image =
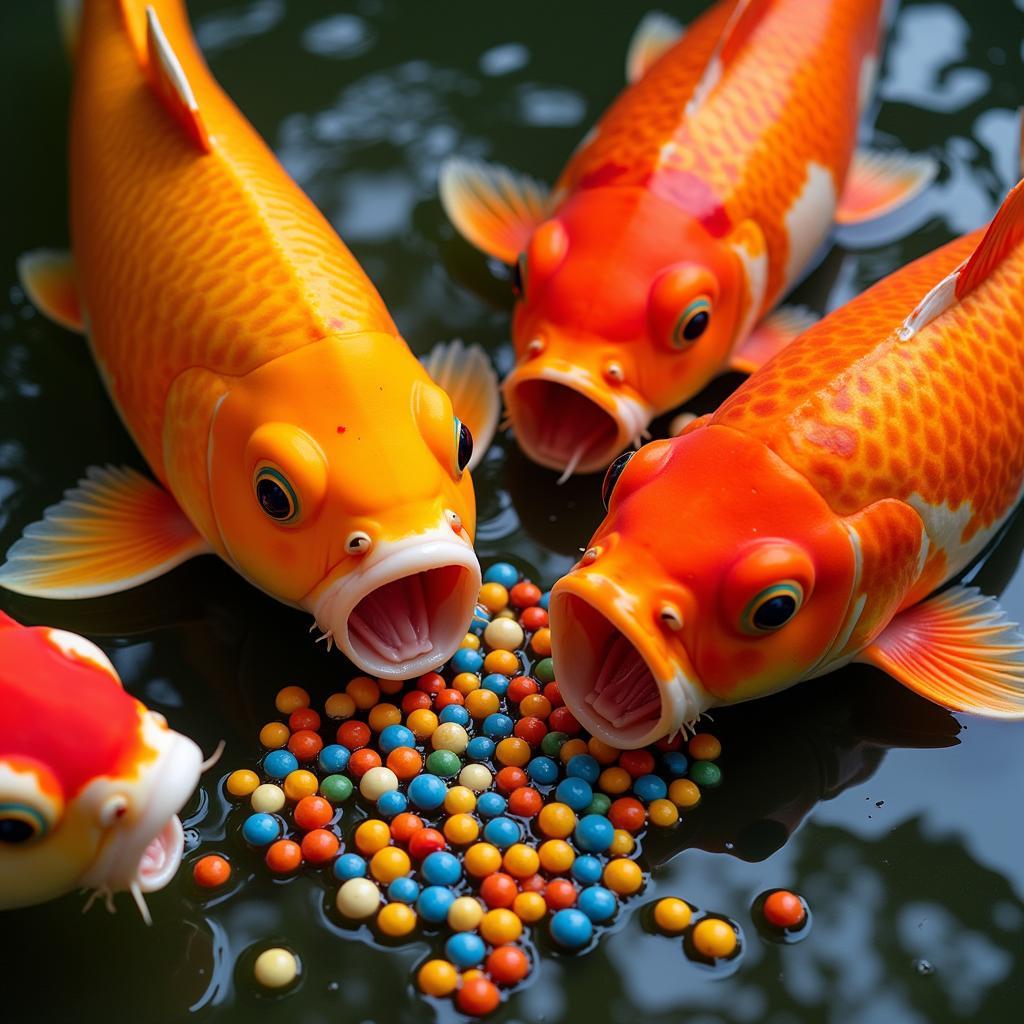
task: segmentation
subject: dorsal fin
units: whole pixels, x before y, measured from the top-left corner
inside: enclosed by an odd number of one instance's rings
[[[956,287],[956,299],[961,300],[977,287],[984,279],[988,277],[1004,258],[1024,240],[1024,180],[1012,189],[995,216],[978,247],[968,260],[958,276]]]
[[[973,254],[933,288],[921,301],[897,332],[899,339],[907,342],[921,329],[956,303],[961,301],[989,276],[1009,253],[1024,241],[1024,180],[1010,191]]]
[[[642,78],[654,63],[681,38],[684,31],[682,25],[674,18],[659,11],[652,11],[645,15],[635,30],[629,45],[626,60],[626,81],[631,84]]]
[[[731,62],[771,6],[771,0],[737,0],[720,38],[697,85],[687,105],[687,113],[692,114],[704,101],[721,78],[725,69]]]
[[[179,61],[167,39],[154,8],[148,5],[146,12],[148,68],[151,85],[166,109],[181,125],[192,142],[204,153],[210,152],[211,144],[197,102]]]

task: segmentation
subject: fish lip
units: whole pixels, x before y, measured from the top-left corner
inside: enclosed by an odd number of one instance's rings
[[[147,713],[144,728],[144,742],[157,746],[159,756],[145,767],[144,784],[130,783],[125,785],[136,805],[142,808],[141,814],[129,824],[115,826],[100,855],[82,880],[83,886],[114,891],[126,890],[136,885],[144,892],[153,892],[165,886],[178,870],[184,854],[184,833],[178,814],[198,785],[203,757],[197,745],[190,739],[161,726]]]
[[[551,451],[530,428],[523,427],[535,420],[533,403],[528,403],[522,394],[523,386],[540,383],[565,387],[591,402],[614,423],[615,436],[579,460],[573,472],[587,473],[601,471],[622,451],[640,438],[653,418],[654,410],[647,402],[625,385],[620,385],[613,389],[585,371],[568,367],[564,369],[538,361],[518,365],[502,383],[503,396],[518,444],[533,461],[550,469],[565,470],[569,461],[565,453]]]
[[[471,622],[481,581],[480,565],[472,546],[462,538],[457,539],[450,525],[444,522],[437,527],[390,542],[378,543],[357,568],[322,588],[306,605],[316,618],[318,626],[333,636],[333,641],[358,668],[379,678],[398,679],[412,678],[443,665],[459,646]],[[349,626],[352,613],[363,599],[387,584],[425,572],[446,568],[459,570],[452,597],[439,610],[441,618],[432,623],[431,634],[437,629],[440,635],[430,651],[399,662],[388,661],[351,636]]]
[[[552,650],[561,696],[574,715],[591,734],[619,749],[636,749],[691,727],[710,704],[710,699],[685,656],[669,651],[653,629],[645,631],[642,626],[643,617],[634,611],[641,603],[618,584],[600,574],[577,572],[558,581],[552,590],[549,602]],[[606,623],[609,631],[616,630],[623,635],[646,665],[654,679],[661,702],[660,715],[647,729],[617,728],[585,701],[595,683],[597,664],[603,652],[596,649],[587,624],[581,619],[582,605]]]

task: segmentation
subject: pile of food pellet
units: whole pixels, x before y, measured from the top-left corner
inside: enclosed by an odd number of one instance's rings
[[[285,719],[266,723],[258,737],[265,751],[258,770],[235,770],[223,781],[228,796],[249,806],[239,830],[249,847],[262,851],[268,870],[282,876],[307,868],[331,872],[338,883],[335,905],[342,921],[371,923],[379,935],[394,940],[435,937],[439,954],[417,968],[417,985],[428,997],[453,997],[458,1010],[477,1017],[488,1013],[531,972],[530,930],[544,927],[554,944],[565,952],[584,950],[644,886],[646,877],[635,855],[646,827],[670,828],[701,802],[702,790],[720,784],[720,742],[710,734],[669,738],[645,750],[620,751],[586,734],[561,699],[550,652],[546,594],[506,562],[487,570],[470,631],[443,673],[430,672],[407,684],[356,676],[315,711],[304,688],[288,685],[277,694],[276,708]],[[739,940],[736,925],[718,916],[697,916],[689,904],[677,899],[660,901],[652,918],[657,929],[687,938],[683,946],[705,961],[736,956]],[[221,887],[230,875],[230,866],[215,854],[196,861],[193,873],[198,886]],[[282,950],[272,950],[276,970],[261,972],[288,985],[296,975],[278,964]]]

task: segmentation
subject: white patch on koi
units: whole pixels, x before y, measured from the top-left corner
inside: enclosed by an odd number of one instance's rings
[[[825,167],[813,161],[808,164],[806,180],[803,189],[785,216],[785,222],[789,243],[789,253],[785,270],[785,282],[790,285],[803,269],[827,234],[832,224],[838,199],[835,183],[831,172]]]

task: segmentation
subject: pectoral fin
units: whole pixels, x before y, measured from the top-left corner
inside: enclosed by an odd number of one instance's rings
[[[753,373],[767,362],[819,319],[817,314],[805,307],[799,306],[787,306],[777,309],[760,322],[732,356],[730,362],[731,368],[744,373]]]
[[[935,178],[939,167],[931,156],[910,154],[899,151],[886,153],[860,149],[854,156],[835,215],[836,223],[843,225],[854,225],[876,220],[915,199]]]
[[[489,358],[479,345],[466,346],[460,339],[437,344],[422,361],[431,378],[449,394],[456,415],[469,428],[474,440],[473,454],[467,468],[471,471],[481,461],[494,436],[500,415],[501,403],[497,377]]]
[[[514,172],[502,166],[453,157],[446,160],[441,168],[439,183],[440,196],[447,215],[459,232],[475,247],[509,265],[514,264],[533,231],[547,216],[549,193],[547,187],[531,177]]]
[[[655,62],[683,36],[684,28],[677,20],[662,12],[652,11],[645,15],[634,32],[628,48],[626,62],[626,81],[631,84],[641,79]]]
[[[991,717],[1024,719],[1024,638],[1016,625],[1006,620],[1005,612],[994,598],[983,596],[977,588],[956,586],[897,615],[876,640],[857,656],[857,660],[877,666],[917,693],[948,708]]]
[[[159,576],[191,557],[211,551],[168,493],[132,468],[91,467],[77,487],[66,492],[62,501],[46,510],[42,520],[29,526],[8,553],[6,562],[0,568],[0,586],[19,593],[54,599],[78,599],[96,597],[127,590]]]
[[[83,315],[78,293],[74,267],[70,253],[58,250],[38,249],[24,254],[17,260],[17,272],[23,288],[33,305],[49,319],[61,326],[79,333],[83,332]]]

